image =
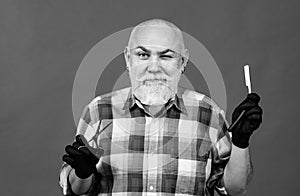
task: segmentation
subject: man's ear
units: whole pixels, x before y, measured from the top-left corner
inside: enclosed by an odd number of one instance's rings
[[[126,68],[128,69],[130,64],[130,54],[128,46],[126,46],[124,50],[124,56],[126,64]]]
[[[188,49],[184,49],[182,52],[181,57],[181,71],[183,72],[188,62],[189,58],[189,53]]]

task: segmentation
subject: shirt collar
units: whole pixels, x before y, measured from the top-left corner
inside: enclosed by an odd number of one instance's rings
[[[166,107],[168,109],[172,107],[173,105],[181,112],[185,114],[187,114],[187,111],[182,98],[182,89],[180,88],[178,88],[178,90],[174,97],[169,100]],[[144,109],[140,101],[136,98],[132,92],[132,88],[130,88],[128,95],[123,107],[123,110],[127,110],[131,109],[136,105]]]

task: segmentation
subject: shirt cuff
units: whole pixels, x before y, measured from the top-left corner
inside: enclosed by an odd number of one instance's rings
[[[59,183],[60,185],[63,190],[63,195],[72,195],[71,187],[68,180],[68,177],[72,169],[72,167],[65,163],[64,163],[60,172]]]
[[[224,179],[224,177],[222,177],[217,184],[216,183],[215,189],[220,196],[227,196],[228,194],[225,188]]]
[[[71,172],[73,168],[69,165],[64,163],[61,170],[60,174],[59,183],[63,190],[63,195],[68,196],[75,196],[77,195],[73,193],[69,179],[70,172]],[[93,173],[92,178],[92,182],[90,187],[88,191],[84,194],[82,195],[94,195],[97,191],[98,193],[100,186],[99,188],[100,175],[96,175],[96,177]]]

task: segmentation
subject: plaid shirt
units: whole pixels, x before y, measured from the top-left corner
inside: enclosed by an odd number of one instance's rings
[[[91,147],[104,149],[104,153],[97,165],[99,176],[94,177],[92,185],[86,195],[96,195],[100,196],[109,195],[117,196],[136,195],[164,195],[169,196],[194,195],[209,196],[214,195],[214,189],[221,195],[227,195],[222,178],[227,161],[228,162],[231,150],[231,140],[227,130],[227,123],[224,116],[224,112],[208,97],[199,93],[179,87],[176,96],[167,103],[162,111],[155,116],[151,115],[135,97],[129,87],[96,98],[89,104],[84,109],[78,125],[77,133],[85,136]],[[68,178],[71,167],[64,162],[60,174],[60,184],[65,195],[72,195]]]

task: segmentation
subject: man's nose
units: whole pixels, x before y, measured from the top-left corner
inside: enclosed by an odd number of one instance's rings
[[[152,58],[151,58],[147,68],[148,68],[148,71],[151,72],[157,72],[161,71],[161,62],[160,62],[158,57],[156,56],[152,56]]]

